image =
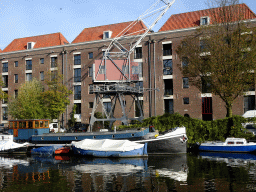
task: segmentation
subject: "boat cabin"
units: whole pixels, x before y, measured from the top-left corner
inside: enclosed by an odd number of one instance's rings
[[[10,120],[9,123],[9,133],[13,135],[15,141],[30,141],[32,135],[40,135],[44,133],[49,133],[49,120],[47,119],[30,119],[26,120],[22,119],[24,120]]]
[[[242,138],[227,138],[225,142],[225,145],[242,145],[247,144],[247,143],[246,139]]]

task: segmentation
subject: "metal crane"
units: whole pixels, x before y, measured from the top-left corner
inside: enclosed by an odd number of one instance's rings
[[[95,121],[110,121],[110,125],[111,127],[114,121],[119,120],[126,125],[128,121],[134,119],[132,118],[129,119],[125,109],[126,108],[126,104],[124,95],[130,95],[136,103],[140,111],[140,117],[135,119],[141,121],[144,117],[140,103],[139,98],[143,93],[147,89],[142,89],[138,87],[131,86],[132,82],[138,81],[138,79],[131,79],[131,55],[135,49],[141,42],[152,30],[152,29],[157,23],[164,15],[173,4],[175,0],[170,1],[168,0],[157,0],[153,5],[134,21],[132,22],[116,36],[112,40],[107,48],[102,50],[103,54],[102,60],[98,63],[100,63],[98,69],[100,69],[103,65],[106,69],[108,65],[113,65],[120,73],[122,77],[121,81],[115,82],[108,82],[108,78],[105,72],[105,83],[102,85],[97,84],[97,77],[99,76],[100,70],[96,72],[93,80],[95,84],[90,88],[90,92],[94,93],[95,97],[90,122],[90,126],[92,131],[92,126]],[[117,100],[119,100],[122,110],[123,116],[120,118],[116,118],[113,116]],[[107,95],[112,95],[111,104],[112,102],[110,112],[107,111],[103,103],[103,98]],[[102,111],[105,115],[107,119],[99,118],[94,117],[95,111],[99,104],[103,105],[102,106]],[[134,26],[140,22],[146,25],[145,29],[134,32]],[[124,65],[128,68],[128,75],[121,69],[119,64],[117,63],[120,59],[124,61]],[[129,48],[125,47],[121,42],[126,39],[131,37]]]

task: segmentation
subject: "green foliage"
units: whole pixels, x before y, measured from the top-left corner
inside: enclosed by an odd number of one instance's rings
[[[256,119],[246,119],[240,116],[235,116],[228,118],[211,121],[206,121],[185,117],[182,116],[177,113],[173,114],[165,114],[161,116],[146,118],[148,119],[144,119],[143,123],[139,124],[134,124],[130,126],[118,126],[122,129],[127,128],[132,128],[147,127],[152,124],[159,132],[163,132],[170,129],[181,126],[185,126],[186,128],[189,143],[194,143],[198,142],[200,143],[206,141],[222,140],[223,141],[228,137],[242,137],[248,139],[252,138],[252,133],[245,133],[245,129],[243,128],[242,123],[250,122]]]
[[[58,119],[61,113],[63,113],[70,101],[68,97],[73,91],[68,90],[66,86],[62,83],[62,76],[56,73],[54,79],[50,78],[47,80],[46,78],[47,89],[44,89],[44,86],[38,80],[34,79],[23,84],[21,86],[18,91],[18,97],[10,99],[10,101],[8,105],[8,109],[9,113],[13,118],[18,119],[41,119],[45,118],[54,119]]]
[[[73,127],[74,126],[76,122],[76,118],[74,116],[76,112],[76,107],[78,106],[74,105],[72,111],[72,113],[70,113],[70,120],[69,118],[68,123],[69,127]]]
[[[49,74],[47,79],[46,77],[47,90],[42,93],[42,101],[46,107],[47,111],[46,110],[47,116],[48,116],[52,119],[58,119],[60,115],[60,114],[64,112],[67,106],[70,102],[69,98],[68,97],[71,93],[72,95],[72,91],[67,89],[67,87],[63,84],[62,80],[63,81],[62,75],[57,72],[59,71],[56,71],[56,72],[53,79],[52,76],[54,74]]]
[[[42,101],[41,96],[43,90],[43,86],[42,85],[38,80],[34,79],[32,81],[28,81],[19,88],[18,96],[19,97],[10,99],[10,101],[8,105],[8,109],[9,113],[13,118],[22,119],[42,119],[47,117],[47,115],[45,112],[46,109]]]

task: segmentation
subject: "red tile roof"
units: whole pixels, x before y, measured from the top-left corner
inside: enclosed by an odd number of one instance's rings
[[[222,9],[223,11],[223,6],[222,8],[218,7],[220,8],[215,8],[184,13],[172,15],[160,29],[159,31],[165,31],[172,30],[181,29],[200,26],[200,18],[205,16],[209,16],[210,18],[210,23],[213,23],[214,18],[216,18],[217,22],[221,22],[217,20],[219,20],[220,19],[219,14],[220,16]],[[237,5],[226,7],[231,12],[233,19],[233,21],[237,21],[241,19],[241,15],[242,15],[244,19],[242,20],[252,19],[256,18],[256,17],[255,13],[251,11],[249,7],[245,4],[237,4]],[[236,14],[233,13],[236,12]]]
[[[60,33],[52,33],[54,34],[49,34],[37,36],[28,37],[16,39],[15,39],[1,52],[11,52],[16,51],[27,50],[27,43],[30,42],[35,42],[33,49],[47,47],[62,45],[67,44],[69,43],[64,36]]]
[[[1,48],[0,50],[0,54],[2,52]]]
[[[91,41],[99,40],[103,39],[103,32],[106,31],[112,31],[112,35],[111,38],[115,37],[121,32],[129,25],[133,22],[131,21],[132,22],[128,22],[113,24],[108,25],[93,27],[89,28],[85,28],[73,41],[72,43],[77,43]],[[135,34],[132,35],[142,34],[143,32],[143,31],[136,33],[133,32],[136,32],[147,28],[145,24],[141,21],[139,21],[139,22],[135,24],[133,28],[128,32],[125,34],[128,35],[133,33]]]

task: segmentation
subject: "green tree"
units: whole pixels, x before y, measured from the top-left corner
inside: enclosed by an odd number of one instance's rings
[[[76,107],[78,106],[74,105],[71,113],[70,114],[70,118],[68,122],[69,122],[68,125],[69,123],[69,127],[73,127],[75,125],[76,121],[75,115],[76,113]]]
[[[232,107],[235,100],[238,96],[242,96],[244,92],[255,86],[254,71],[256,68],[256,32],[255,28],[251,27],[249,22],[245,22],[246,8],[243,4],[238,5],[239,0],[218,0],[212,1],[212,5],[218,5],[219,8],[213,8],[209,10],[211,24],[200,27],[194,34],[185,38],[177,48],[177,53],[180,59],[182,59],[182,65],[180,68],[184,77],[188,77],[191,84],[197,87],[204,92],[205,85],[210,85],[212,93],[219,96],[225,103],[227,111],[227,117],[232,117]]]
[[[41,99],[41,97],[43,90],[43,86],[38,80],[34,79],[31,81],[27,81],[26,83],[22,84],[19,90],[17,98],[14,98],[10,99],[10,101],[8,105],[8,109],[9,113],[13,118],[22,119],[40,119],[47,118],[47,116],[45,113],[45,107]]]
[[[69,98],[68,98],[71,93],[72,95],[72,91],[67,88],[63,83],[63,78],[61,74],[57,70],[49,73],[48,78],[46,76],[46,83],[47,87],[45,91],[43,92],[42,97],[42,102],[43,102],[46,109],[47,116],[48,116],[52,119],[58,119],[60,115],[64,112],[67,106],[70,102]]]

